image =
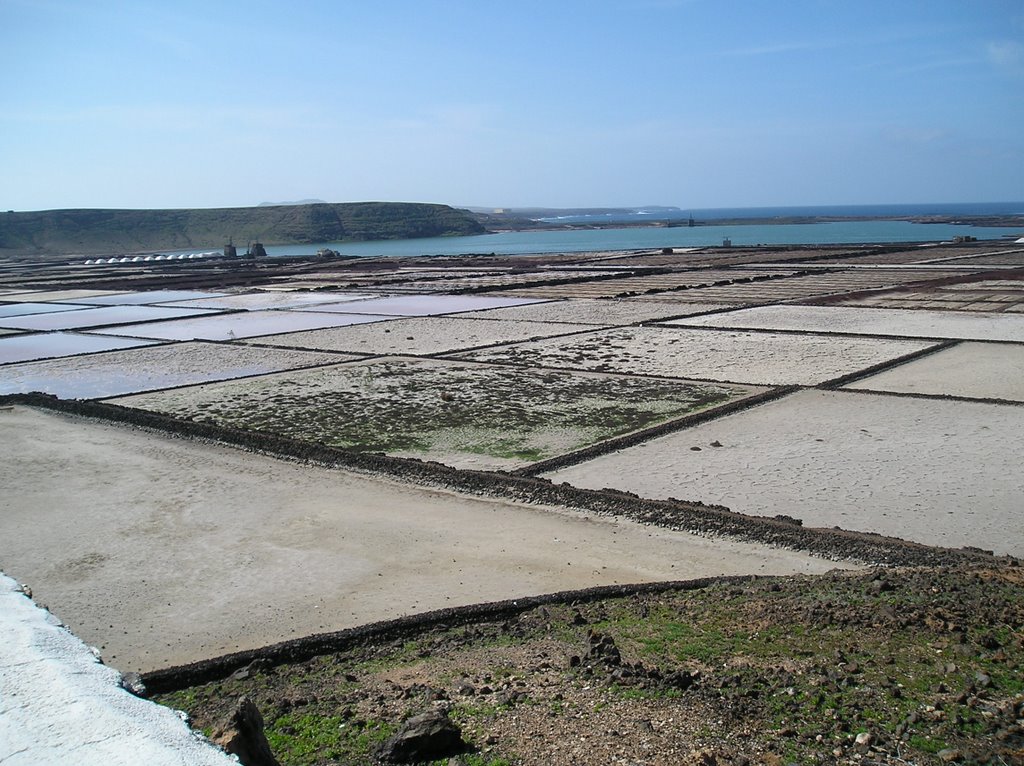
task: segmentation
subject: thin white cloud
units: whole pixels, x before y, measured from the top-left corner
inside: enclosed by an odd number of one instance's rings
[[[813,41],[778,43],[774,44],[733,49],[722,51],[722,55],[742,57],[749,57],[784,54],[788,53],[810,51],[832,49],[839,47],[844,43],[834,40],[817,40]]]
[[[1016,41],[1010,40],[990,41],[987,46],[988,61],[999,70],[1005,73],[1016,76],[1024,75],[1024,45]]]

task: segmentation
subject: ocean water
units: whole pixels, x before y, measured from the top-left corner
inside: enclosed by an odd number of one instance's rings
[[[733,245],[834,244],[924,242],[948,241],[957,236],[972,236],[982,240],[997,240],[1009,236],[1024,237],[1024,227],[978,227],[950,224],[917,224],[904,221],[879,221],[875,220],[804,224],[713,225],[670,228],[660,227],[508,232],[462,237],[270,246],[266,249],[269,256],[304,255],[315,254],[320,248],[330,248],[349,256],[408,256],[485,254],[510,255],[539,253],[721,246],[727,237]]]
[[[761,219],[767,221],[772,219],[802,217],[870,217],[874,218],[897,217],[1005,215],[1024,215],[1024,202],[997,202],[993,203],[955,203],[819,206],[689,209],[653,208],[649,211],[642,208],[636,208],[629,212],[617,212],[594,215],[573,215],[538,219],[563,223],[626,223],[650,220],[686,221],[691,215],[698,222],[718,221],[726,219]]]

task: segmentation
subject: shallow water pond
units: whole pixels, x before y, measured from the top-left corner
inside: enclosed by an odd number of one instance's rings
[[[55,332],[51,333],[17,335],[0,338],[0,364],[14,363],[31,360],[93,353],[103,351],[149,345],[155,341],[149,340],[107,337],[96,335]]]

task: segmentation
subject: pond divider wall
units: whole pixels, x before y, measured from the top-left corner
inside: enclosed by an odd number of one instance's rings
[[[432,629],[446,630],[455,627],[486,622],[507,621],[533,609],[546,605],[579,604],[606,599],[667,592],[696,590],[719,584],[742,584],[754,581],[767,581],[775,578],[752,575],[732,575],[668,582],[602,586],[524,598],[449,608],[367,624],[334,632],[318,634],[142,674],[147,693],[160,694],[223,679],[256,660],[263,660],[272,665],[300,662],[320,655],[389,642],[410,640]]]

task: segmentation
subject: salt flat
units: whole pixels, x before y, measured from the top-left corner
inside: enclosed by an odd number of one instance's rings
[[[802,519],[805,525],[876,532],[929,544],[954,547],[971,545],[1018,556],[1024,555],[1024,530],[1019,519],[1024,482],[1019,463],[1024,450],[1024,407],[829,391],[805,390],[781,399],[547,475],[553,480],[591,488],[612,487],[654,498],[674,497],[723,504],[742,513],[771,516],[782,513]]]
[[[907,393],[914,393],[1000,399],[1024,402],[1024,346],[1014,344],[965,342],[850,384],[844,388]]]
[[[184,342],[31,362],[5,366],[0,377],[0,394],[40,391],[64,398],[100,398],[165,388],[262,374],[301,367],[339,362],[351,357],[340,355],[277,349],[257,349],[236,345],[195,342]]]
[[[346,293],[330,291],[311,291],[284,290],[280,291],[265,291],[226,295],[171,302],[165,305],[185,307],[252,310],[262,310],[276,308],[290,308],[335,302],[361,300],[375,297],[371,294],[363,293]]]
[[[30,585],[38,602],[51,606],[82,640],[101,648],[108,663],[122,670],[149,670],[287,639],[427,610],[603,584],[680,579],[727,573],[818,573],[837,565],[802,553],[724,539],[711,539],[623,521],[592,518],[554,508],[473,497],[408,485],[366,475],[307,466],[219,446],[21,407],[0,412],[0,437],[7,457],[0,464],[0,533],[6,574]]]
[[[77,310],[65,311],[0,318],[0,324],[7,328],[39,331],[64,330],[143,322],[150,322],[156,320],[188,318],[210,314],[212,310],[178,308],[129,304],[123,305],[81,308]]]
[[[1012,314],[980,314],[959,312],[846,307],[842,306],[803,306],[785,305],[746,309],[706,316],[674,320],[666,324],[728,328],[755,328],[773,330],[790,330],[916,337],[969,339],[1024,342],[1024,315]]]
[[[330,305],[310,307],[310,311],[381,314],[399,316],[422,316],[446,314],[533,303],[535,299],[507,297],[490,295],[463,295],[423,294],[380,297],[356,303],[341,303]]]
[[[459,356],[488,362],[677,377],[763,385],[816,384],[929,347],[927,342],[777,333],[709,330],[659,326],[619,328],[475,351]]]
[[[534,322],[448,317],[428,317],[396,318],[384,323],[365,324],[262,337],[257,342],[262,345],[275,345],[303,348],[375,354],[433,354],[513,341],[578,332],[586,328],[563,322]],[[480,316],[488,315],[494,312],[481,312]]]
[[[694,304],[682,305],[666,302],[660,304],[654,301],[639,301],[629,298],[617,299],[569,299],[468,313],[459,316],[541,322],[572,322],[591,325],[622,325],[720,309],[728,307],[720,304]]]
[[[66,332],[50,332],[50,333],[16,334],[0,339],[0,364],[12,363],[98,352],[154,344],[153,340],[114,337]]]
[[[754,394],[754,388],[580,372],[506,368],[462,361],[385,357],[117,398],[113,403],[231,427],[266,432],[362,452],[384,452],[391,455],[428,459],[463,468],[509,469],[556,456]]]
[[[337,314],[268,310],[264,311],[245,311],[187,319],[120,326],[112,329],[92,331],[98,334],[106,334],[167,340],[225,340],[273,334],[386,320],[393,317],[355,314]]]

